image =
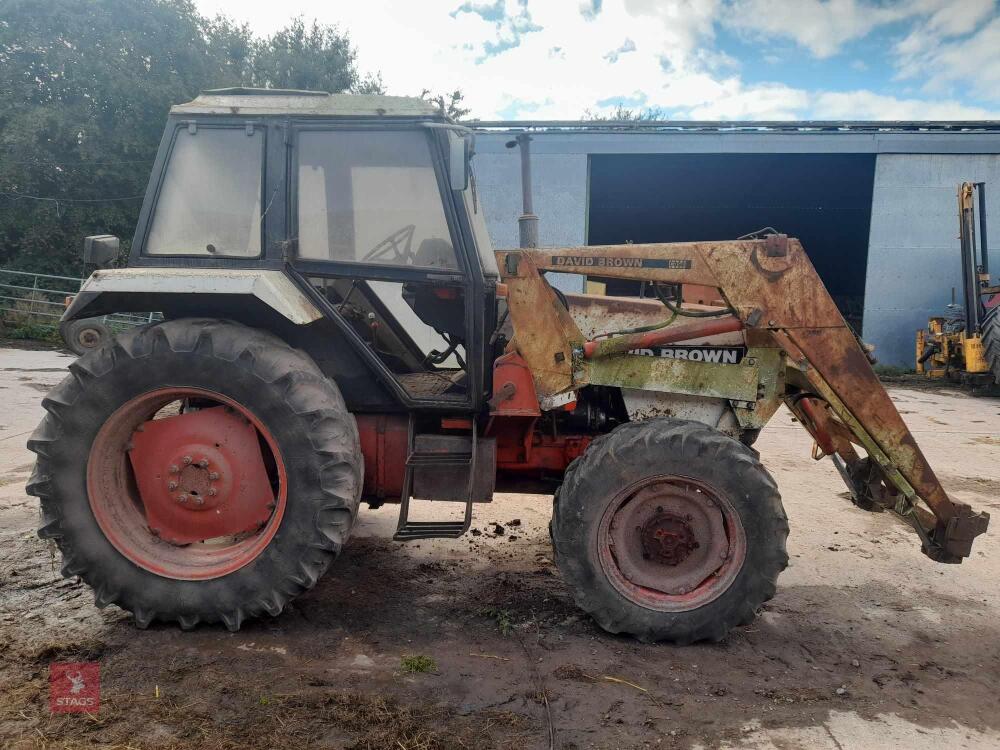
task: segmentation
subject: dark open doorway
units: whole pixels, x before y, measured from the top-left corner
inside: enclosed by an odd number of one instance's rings
[[[632,242],[660,242],[732,239],[766,226],[799,238],[827,287],[847,320],[860,332],[863,307],[875,156],[866,154],[620,154],[591,156],[588,242],[592,245]],[[635,290],[610,286],[608,294],[636,294]]]

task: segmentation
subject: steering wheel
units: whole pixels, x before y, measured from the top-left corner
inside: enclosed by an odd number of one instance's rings
[[[412,243],[416,225],[410,224],[392,233],[376,245],[367,253],[363,256],[362,261],[381,262],[399,265],[414,265],[415,255],[412,249]]]

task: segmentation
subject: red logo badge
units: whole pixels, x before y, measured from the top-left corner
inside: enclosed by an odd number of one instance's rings
[[[97,713],[100,705],[100,681],[99,664],[95,662],[83,663],[50,663],[50,710],[54,713],[69,713],[76,712]]]

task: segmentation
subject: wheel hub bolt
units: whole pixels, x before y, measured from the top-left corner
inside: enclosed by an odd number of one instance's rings
[[[208,495],[213,497],[217,495],[218,493],[217,489],[211,487],[208,491]]]
[[[179,494],[175,498],[177,502],[182,504],[186,503],[188,498],[186,494]]]
[[[218,472],[210,472],[209,475],[209,480],[213,481],[217,480],[221,477],[220,476]]]
[[[180,469],[177,465],[171,465],[168,470],[170,474],[175,474],[179,473]]]
[[[202,458],[202,459],[198,461],[197,465],[202,468],[207,468],[209,464],[208,460],[204,458]]]
[[[179,484],[175,481],[170,481],[168,484],[168,489],[172,491],[177,489]]]
[[[189,456],[184,456],[182,459],[182,463],[185,465],[190,465],[192,462],[192,458]]]
[[[194,501],[196,505],[200,506],[204,505],[204,499],[200,497],[196,497]]]

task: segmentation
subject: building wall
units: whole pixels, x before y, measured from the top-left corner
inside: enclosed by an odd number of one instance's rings
[[[875,353],[880,363],[912,368],[914,364],[914,334],[926,324],[929,316],[944,314],[954,286],[957,300],[961,301],[961,264],[958,246],[957,186],[964,181],[983,181],[987,183],[987,212],[989,241],[996,249],[1000,236],[1000,154],[879,154],[876,163],[864,309],[864,339],[876,346]],[[1000,267],[1000,252],[994,251],[990,258],[994,276]]]
[[[588,178],[587,173],[588,155],[584,153],[532,153],[533,207],[539,218],[539,242],[541,246],[578,246],[586,244]],[[522,204],[519,149],[503,146],[510,137],[478,136],[474,167],[478,196],[484,208],[484,214],[495,248],[517,248],[519,243],[518,219],[522,211]],[[553,285],[567,292],[579,292],[583,290],[584,276],[570,274],[548,274]]]

